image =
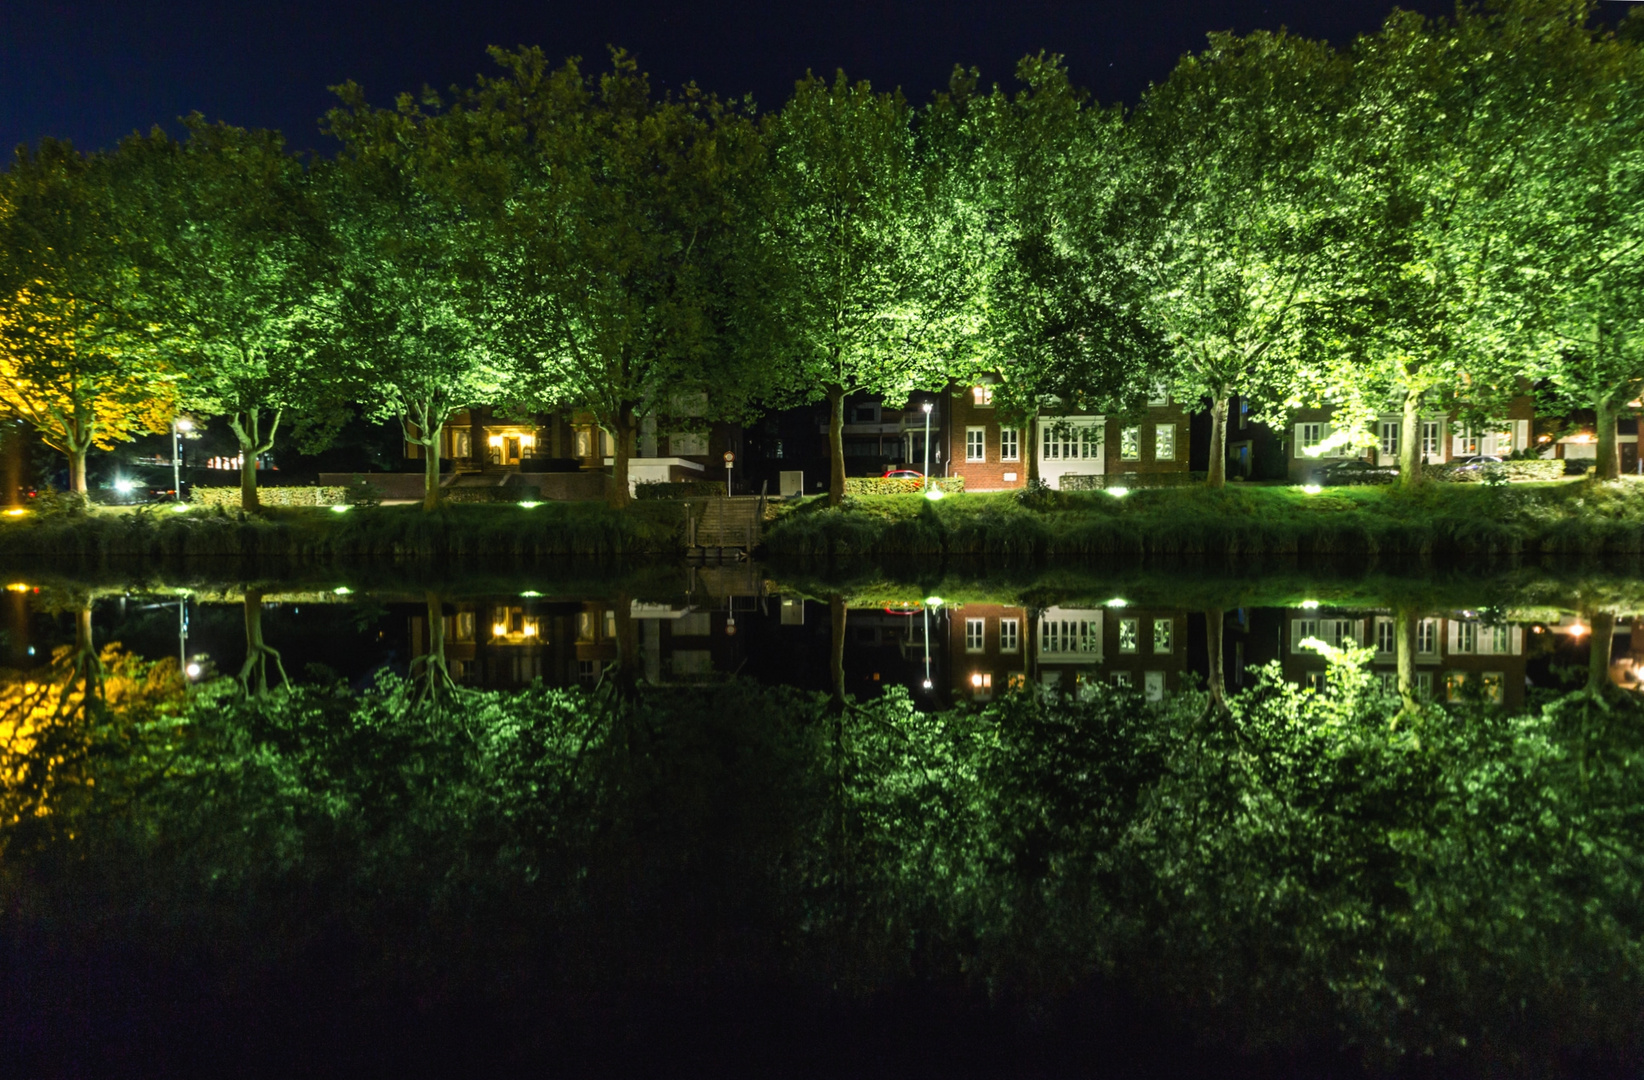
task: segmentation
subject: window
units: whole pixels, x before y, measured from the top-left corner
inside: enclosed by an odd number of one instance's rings
[[[972,389],[974,405],[978,407],[989,407],[993,405],[993,386],[977,386]]]
[[[1477,652],[1478,624],[1473,621],[1452,621],[1451,626],[1452,630],[1451,651],[1458,654],[1472,654]]]
[[[1300,436],[1300,447],[1303,451],[1317,446],[1323,441],[1325,425],[1321,422],[1299,424]]]
[[[1422,619],[1417,625],[1416,632],[1416,650],[1418,654],[1437,655],[1437,632],[1438,628],[1437,619]]]
[[[467,458],[471,456],[471,430],[459,429],[452,432],[452,443],[451,456],[457,458]]]
[[[585,458],[592,455],[592,445],[591,432],[585,429],[575,432],[575,456]]]
[[[1164,673],[1160,671],[1149,671],[1144,673],[1144,696],[1147,701],[1154,702],[1162,700],[1164,692]]]
[[[1301,643],[1312,638],[1338,649],[1355,645],[1357,641],[1358,626],[1354,620],[1342,619],[1301,619],[1292,621],[1292,652],[1302,652],[1305,647]]]
[[[1400,428],[1400,421],[1383,421],[1380,425],[1379,451],[1384,455],[1395,455],[1399,452]]]
[[[881,405],[877,402],[854,405],[851,414],[851,422],[861,424],[878,424],[881,420]]]
[[[985,427],[966,427],[966,462],[981,462],[985,460]]]
[[[1470,425],[1466,425],[1457,432],[1453,439],[1453,456],[1471,456],[1479,453],[1479,438],[1477,430]]]
[[[1042,456],[1045,461],[1072,460],[1094,460],[1103,457],[1103,430],[1099,424],[1078,424],[1050,423],[1043,428]]]
[[[1121,459],[1126,460],[1140,460],[1140,427],[1132,426],[1121,429]]]
[[[1119,627],[1119,640],[1118,647],[1120,652],[1134,652],[1138,651],[1139,625],[1139,620],[1134,618],[1120,620]]]
[[[604,613],[604,635],[606,639],[614,639],[616,636],[616,618],[614,610],[607,609]]]
[[[980,618],[967,618],[965,622],[965,645],[967,653],[978,653],[983,651],[984,647],[985,620]]]
[[[1019,433],[1017,428],[1002,428],[1000,432],[1000,461],[1013,462],[1019,460]]]
[[[974,696],[991,696],[992,678],[991,673],[976,672],[971,674],[970,681]]]
[[[1291,648],[1292,652],[1299,652],[1303,650],[1302,642],[1308,639],[1318,637],[1318,620],[1294,620]]]
[[[1381,653],[1391,654],[1396,652],[1396,623],[1394,619],[1382,617],[1375,620],[1375,636],[1376,650]]]
[[[1238,407],[1237,411],[1238,419],[1238,426],[1239,430],[1244,430],[1248,426],[1250,409],[1248,401],[1241,397],[1238,400]]]
[[[1314,693],[1323,694],[1327,688],[1327,678],[1324,672],[1315,672],[1305,675],[1302,684],[1305,689]]]
[[[1431,458],[1435,457],[1439,454],[1441,434],[1439,421],[1422,421],[1421,426],[1421,452],[1424,457]]]
[[[1499,672],[1486,672],[1481,675],[1481,687],[1485,700],[1495,704],[1501,704],[1504,699],[1504,674]]]
[[[1418,672],[1415,677],[1415,693],[1418,698],[1425,700],[1431,700],[1433,691],[1431,672]]]
[[[1112,674],[1113,684],[1117,687],[1127,689],[1133,685],[1131,672],[1117,671]]]
[[[1001,619],[999,627],[999,647],[1001,653],[1015,653],[1019,651],[1020,643],[1020,623],[1018,619],[1012,618],[1008,619]]]
[[[584,659],[577,662],[577,678],[580,683],[590,683],[596,680],[599,674],[599,665],[597,660]]]
[[[1083,659],[1099,658],[1102,652],[1101,629],[1101,612],[1065,612],[1052,608],[1039,618],[1039,649],[1042,660],[1057,656],[1068,657],[1077,656]]]
[[[1167,383],[1163,380],[1154,380],[1151,384],[1148,405],[1153,406],[1165,406],[1169,404],[1169,393]]]
[[[1176,457],[1176,424],[1161,424],[1156,426],[1155,447],[1155,461],[1173,461]]]
[[[1168,619],[1156,619],[1153,623],[1153,653],[1171,653],[1173,645],[1173,621]]]
[[[1465,692],[1465,688],[1469,679],[1468,672],[1452,671],[1445,674],[1445,688],[1446,700],[1453,701],[1460,700]]]
[[[475,639],[475,613],[471,611],[457,612],[454,618],[454,630],[453,639],[460,642],[472,641]]]

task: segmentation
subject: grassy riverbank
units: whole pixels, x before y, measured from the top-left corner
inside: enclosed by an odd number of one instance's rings
[[[862,497],[830,510],[820,498],[789,506],[765,536],[772,556],[812,559],[863,556],[980,557],[1013,561],[1085,560],[1110,556],[1225,559],[1257,556],[1453,558],[1579,556],[1644,552],[1644,484],[1632,481],[1602,485],[1576,481],[1543,484],[1487,485],[1433,484],[1412,494],[1385,487],[1331,488],[1311,493],[1296,487],[1190,487],[1132,491],[1121,498],[1105,492],[965,495],[933,502],[917,496]]]
[[[217,508],[160,509],[117,512],[25,514],[0,517],[0,558],[61,559],[90,564],[112,559],[181,560],[209,558],[300,561],[367,559],[517,559],[570,556],[610,558],[678,553],[682,539],[683,504],[667,502],[635,503],[627,511],[614,511],[599,503],[550,502],[533,505],[460,505],[427,515],[417,506],[362,507],[336,513],[328,508],[270,508],[253,515]]]

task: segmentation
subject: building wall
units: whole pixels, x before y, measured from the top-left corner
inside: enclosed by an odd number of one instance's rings
[[[1522,394],[1512,400],[1499,424],[1488,424],[1473,433],[1454,414],[1432,413],[1423,416],[1423,424],[1437,424],[1436,452],[1423,454],[1429,464],[1442,464],[1481,454],[1502,456],[1531,447],[1534,436],[1534,399]],[[1288,476],[1293,483],[1314,479],[1323,468],[1337,461],[1357,459],[1383,465],[1397,465],[1397,442],[1387,443],[1387,429],[1397,430],[1403,418],[1397,413],[1382,414],[1376,422],[1374,447],[1336,447],[1318,455],[1306,453],[1306,425],[1320,424],[1319,432],[1326,441],[1336,432],[1332,424],[1335,410],[1328,408],[1294,410],[1284,438],[1288,449]]]

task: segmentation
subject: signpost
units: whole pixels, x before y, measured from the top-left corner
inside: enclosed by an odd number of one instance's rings
[[[726,494],[729,499],[732,493],[732,471],[734,467],[735,454],[731,451],[725,451],[723,457],[727,475],[726,484]]]

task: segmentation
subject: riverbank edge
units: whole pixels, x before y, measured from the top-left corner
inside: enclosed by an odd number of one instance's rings
[[[764,558],[799,562],[910,559],[974,559],[1000,564],[1094,563],[1112,559],[1221,563],[1255,559],[1381,559],[1535,561],[1644,556],[1644,483],[1598,484],[1576,482],[1503,486],[1435,485],[1414,493],[1371,487],[1313,490],[1286,487],[1182,488],[1132,492],[1121,498],[1105,493],[967,494],[932,501],[917,495],[866,496],[829,509],[821,498],[782,505],[757,554]],[[108,561],[172,562],[213,559],[298,562],[401,561],[482,563],[488,560],[676,558],[685,554],[684,502],[647,499],[620,510],[591,502],[449,506],[429,515],[418,507],[270,508],[254,515],[220,508],[159,508],[117,513],[33,514],[0,518],[0,559],[96,564]]]
[[[786,507],[764,537],[767,557],[816,561],[870,557],[972,558],[1038,564],[1109,559],[1228,560],[1263,557],[1535,560],[1644,555],[1644,483],[1555,483],[1502,486],[1432,484],[1413,493],[1380,486],[1310,490],[1294,487],[1186,488],[1134,491],[1120,497],[1102,492],[975,495],[931,501],[915,495],[850,500],[835,510],[817,499]]]
[[[555,503],[446,506],[431,514],[416,506],[355,507],[339,512],[326,508],[268,508],[253,514],[219,508],[161,508],[120,513],[26,514],[0,521],[0,558],[98,563],[109,560],[183,561],[205,559],[312,561],[391,560],[453,560],[472,561],[578,557],[603,560],[680,554],[683,550],[683,503],[658,502],[636,503],[619,512],[601,503]]]

